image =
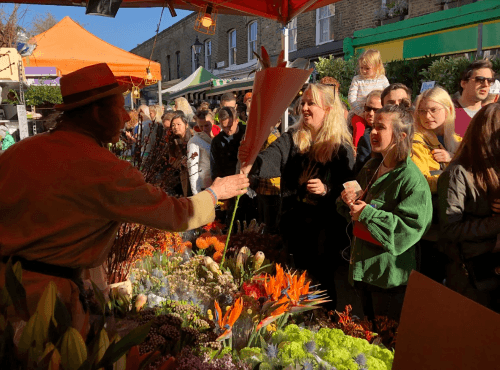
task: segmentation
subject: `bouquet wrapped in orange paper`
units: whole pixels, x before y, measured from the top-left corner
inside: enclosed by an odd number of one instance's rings
[[[239,145],[245,149],[240,150],[240,159],[242,166],[250,165],[254,162],[263,144],[266,140],[271,132],[271,128],[277,124],[280,118],[291,103],[311,74],[312,69],[307,70],[292,68],[286,68],[287,63],[283,61],[283,51],[278,59],[277,67],[271,67],[268,54],[262,46],[262,56],[257,56],[262,67],[262,71],[256,72],[254,80],[251,106],[244,141]],[[244,158],[241,157],[244,153]]]

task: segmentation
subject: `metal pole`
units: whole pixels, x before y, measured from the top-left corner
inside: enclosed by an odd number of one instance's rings
[[[162,101],[161,84],[161,78],[158,82],[158,98],[160,109],[161,109],[163,105]]]
[[[285,26],[283,30],[281,38],[282,40],[282,50],[284,50],[284,61],[289,61],[289,31],[287,26]],[[282,116],[281,131],[282,133],[286,132],[288,128],[288,121],[289,117],[288,110],[288,106]]]
[[[134,103],[133,92],[130,93],[131,106],[131,110],[135,109],[134,108]]]
[[[478,25],[478,31],[477,50],[477,57],[480,58],[483,56],[482,42],[483,30],[483,25],[484,24],[480,23]]]

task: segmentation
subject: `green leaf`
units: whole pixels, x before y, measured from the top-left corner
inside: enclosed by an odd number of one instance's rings
[[[30,315],[27,307],[26,292],[20,281],[16,275],[14,269],[18,270],[20,268],[20,264],[21,263],[17,262],[13,270],[12,262],[10,258],[6,266],[5,277],[5,284],[9,295],[11,299],[14,306],[15,310],[19,317],[25,321],[29,321]]]
[[[96,367],[99,368],[104,367],[115,362],[128,352],[131,347],[141,344],[146,338],[154,321],[151,322],[136,328],[128,334],[117,343],[113,342],[108,348],[103,357]]]
[[[66,307],[59,297],[56,297],[56,301],[54,311],[54,317],[57,323],[57,331],[60,337],[64,336],[63,335],[71,325],[72,320],[71,316]]]

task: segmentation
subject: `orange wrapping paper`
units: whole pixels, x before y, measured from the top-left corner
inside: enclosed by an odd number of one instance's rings
[[[289,68],[272,67],[256,73],[254,80],[253,89],[252,102],[246,129],[245,138],[241,144],[248,149],[248,154],[246,158],[240,158],[243,165],[252,164],[255,160],[263,144],[268,137],[270,133],[271,128],[275,126],[284,112],[292,102],[295,97],[309,77],[313,69],[308,70]]]

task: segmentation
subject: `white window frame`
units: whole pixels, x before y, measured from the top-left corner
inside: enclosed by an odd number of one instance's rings
[[[257,48],[258,30],[258,25],[257,21],[252,21],[248,26],[248,61],[250,61],[254,59],[256,59],[256,57],[253,53],[253,51],[257,52]],[[255,39],[252,39],[252,26],[254,26],[255,24]],[[255,49],[252,48],[252,43],[255,43]]]
[[[330,35],[331,33],[329,28],[330,26],[330,18],[335,16],[335,8],[335,4],[331,4],[317,9],[316,10],[316,45],[319,45],[334,41],[335,40],[334,38],[324,41],[320,42],[321,37],[320,30],[320,25],[322,20],[329,20],[327,21],[328,27],[328,34]],[[331,14],[327,17],[320,19],[320,11],[325,8],[330,8],[330,6],[333,6],[334,12],[333,14]]]
[[[289,30],[289,52],[297,51],[297,17],[295,17],[288,23],[287,27]]]
[[[234,29],[228,32],[228,48],[229,52],[228,59],[228,64],[229,66],[237,64],[236,60],[236,56],[237,48],[236,49],[237,37],[236,30]],[[232,43],[233,35],[234,33],[234,46]],[[233,58],[231,56],[232,54]],[[233,61],[231,60],[234,59]]]
[[[204,53],[205,69],[210,70],[212,70],[213,69],[211,63],[211,53],[212,49],[211,40],[206,40],[204,43]],[[210,57],[210,61],[209,62],[208,57]]]
[[[196,68],[197,68],[196,65],[196,56],[194,51],[192,47],[191,49],[192,63],[192,71],[191,73],[195,72]]]

